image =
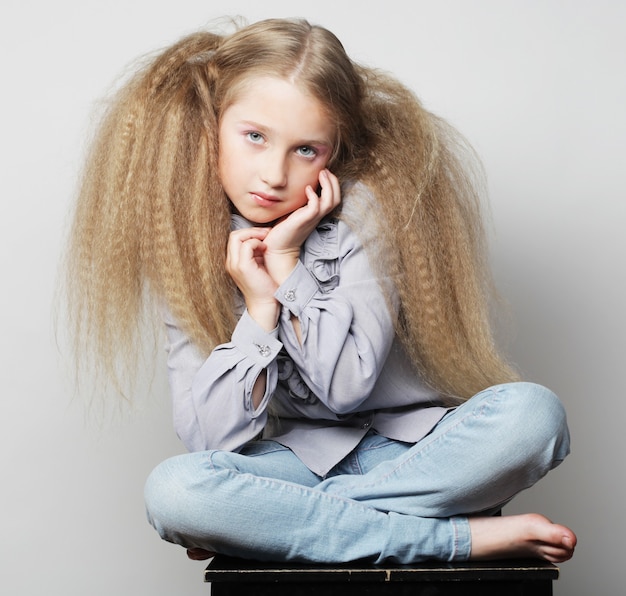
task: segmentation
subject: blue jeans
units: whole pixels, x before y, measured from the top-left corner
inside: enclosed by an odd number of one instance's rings
[[[250,443],[239,453],[212,451],[187,454],[171,458],[159,465],[148,478],[145,494],[148,517],[163,539],[191,548],[196,547],[233,556],[276,561],[344,562],[358,559],[407,563],[431,559],[447,561],[466,560],[472,551],[468,517],[472,515],[490,515],[561,462],[569,452],[569,436],[564,409],[555,394],[533,383],[512,383],[488,388],[447,414],[427,436],[415,444],[396,442],[370,431],[354,451],[343,460],[323,479],[313,473],[288,449],[269,439]]]

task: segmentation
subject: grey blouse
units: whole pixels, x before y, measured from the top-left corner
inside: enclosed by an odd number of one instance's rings
[[[302,247],[300,262],[274,295],[283,306],[277,328],[268,334],[248,314],[240,298],[235,306],[240,317],[230,342],[217,346],[205,360],[167,312],[164,317],[168,336],[168,374],[173,397],[174,423],[177,434],[189,451],[216,449],[235,451],[259,435],[274,440],[290,448],[314,473],[323,476],[356,446],[370,428],[389,438],[412,443],[425,436],[446,412],[436,393],[417,377],[394,333],[394,317],[381,287],[388,279],[377,280],[363,244],[375,213],[372,195],[359,183],[343,195],[343,219],[323,220]],[[261,370],[267,369],[266,391],[257,409],[252,406],[252,388]],[[294,314],[300,320],[302,343],[298,340],[289,318]],[[234,214],[234,230],[252,225]]]

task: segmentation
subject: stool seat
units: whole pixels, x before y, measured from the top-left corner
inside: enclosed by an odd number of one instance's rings
[[[558,579],[560,569],[551,563],[532,559],[499,561],[450,563],[432,562],[409,565],[376,565],[360,562],[337,565],[290,563],[273,563],[245,560],[218,555],[209,564],[205,571],[205,582],[211,582],[211,596],[308,596],[312,595],[337,596],[453,596],[552,596],[552,580]]]

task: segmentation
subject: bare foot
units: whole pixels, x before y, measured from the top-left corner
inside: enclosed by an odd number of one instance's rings
[[[215,556],[216,553],[199,548],[191,548],[187,550],[187,555],[189,559],[196,560],[206,560]]]
[[[544,516],[537,514],[525,514],[512,516],[492,517],[478,517],[469,519],[472,542],[470,560],[481,560],[531,557],[544,559],[554,563],[566,561],[572,557],[577,541],[575,534],[567,527],[553,523]]]

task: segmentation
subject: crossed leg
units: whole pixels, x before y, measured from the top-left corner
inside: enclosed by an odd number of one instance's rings
[[[174,485],[166,486],[167,506],[176,510],[168,522],[155,506],[153,522],[164,538],[187,546],[190,559],[210,558],[214,546],[240,549],[242,537],[255,554],[268,543],[260,540],[253,547],[245,530],[265,531],[265,538],[281,542],[279,553],[292,553],[296,534],[304,546],[297,556],[307,559],[310,540],[318,540],[316,556],[326,557],[331,543],[314,537],[323,532],[331,532],[336,559],[353,547],[353,539],[341,538],[343,532],[350,532],[354,539],[365,541],[369,532],[373,533],[365,555],[396,559],[399,552],[407,561],[418,560],[432,532],[440,534],[433,553],[441,552],[446,558],[493,559],[517,557],[538,557],[557,563],[571,558],[577,541],[573,531],[538,514],[497,517],[472,512],[493,510],[533,483],[564,458],[568,450],[567,430],[560,403],[542,388],[520,387],[485,391],[449,416],[424,440],[407,450],[403,455],[382,461],[360,475],[341,474],[322,480],[297,466],[287,474],[281,471],[287,462],[290,466],[294,456],[276,454],[279,465],[267,470],[267,458],[211,453],[209,468],[222,467],[218,477],[211,472],[203,486],[198,476],[207,469],[186,466],[185,474],[174,473],[166,466],[167,474],[176,482],[181,502],[172,504]],[[463,548],[449,550],[450,536],[459,529],[466,534]],[[186,515],[189,503],[205,513],[199,518]],[[232,521],[244,508],[251,511],[241,513],[245,528]],[[230,470],[230,459],[241,461],[242,470]],[[281,490],[290,494],[292,500],[279,502]],[[267,524],[262,518],[263,510],[273,511]],[[217,530],[226,542],[214,542]],[[240,494],[240,506],[231,502]],[[305,541],[301,531],[310,532]],[[261,518],[255,515],[257,504]],[[198,523],[206,528],[199,532]]]

